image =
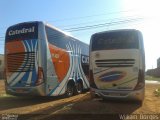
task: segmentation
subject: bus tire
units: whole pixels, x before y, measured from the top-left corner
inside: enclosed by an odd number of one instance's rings
[[[78,84],[77,82],[76,89],[78,94],[81,94],[83,91],[83,85],[80,81]]]
[[[68,83],[66,93],[66,97],[70,97],[73,96],[75,87],[74,88],[74,84],[70,83]]]

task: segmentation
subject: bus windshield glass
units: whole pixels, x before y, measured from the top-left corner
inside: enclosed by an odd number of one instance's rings
[[[120,31],[115,31],[117,32],[109,32],[97,34],[92,37],[92,51],[101,50],[105,50],[122,49],[137,49],[139,48],[138,35],[137,36],[136,32],[132,31],[128,31],[124,32]]]

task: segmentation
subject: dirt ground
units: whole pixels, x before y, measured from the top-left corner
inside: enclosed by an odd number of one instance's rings
[[[142,113],[147,114],[153,114],[160,113],[160,97],[156,97],[154,93],[154,90],[159,87],[160,87],[160,85],[152,84],[146,84],[145,98],[143,103],[142,106],[139,104],[133,101],[104,101],[101,99],[95,99],[87,101],[85,101],[78,103],[72,107],[73,108],[69,111],[67,112],[75,112],[96,113],[113,113],[120,114],[118,113],[131,114],[138,114]]]
[[[6,93],[5,92],[4,81],[2,80],[0,80],[0,96],[3,96],[1,95]]]
[[[135,102],[131,101],[103,101],[101,98],[91,99],[89,92],[74,96],[69,98],[57,97],[17,97],[6,95],[5,94],[3,81],[0,81],[0,113],[1,115],[8,114],[18,114],[20,119],[28,119],[28,120],[32,119],[43,120],[52,119],[54,118],[59,120],[64,119],[75,119],[77,120],[82,119],[87,120],[84,118],[101,119],[106,119],[106,117],[110,118],[111,119],[118,119],[120,114],[134,115],[147,114],[159,115],[154,119],[159,120],[160,119],[160,97],[156,97],[154,93],[154,90],[159,87],[160,87],[160,84],[146,84],[146,88],[145,97],[143,104],[141,105]]]

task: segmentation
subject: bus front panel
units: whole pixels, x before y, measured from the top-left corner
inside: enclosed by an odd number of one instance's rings
[[[101,93],[106,95],[107,96],[113,96],[117,97],[117,96],[121,97],[128,96],[128,94],[135,90],[144,88],[144,78],[140,77],[140,73],[144,74],[144,68],[142,63],[144,62],[142,57],[144,52],[142,52],[142,46],[137,31],[133,30],[117,30],[109,32],[98,33],[92,36],[91,42],[90,55],[90,80],[91,88],[96,89],[102,91]]]

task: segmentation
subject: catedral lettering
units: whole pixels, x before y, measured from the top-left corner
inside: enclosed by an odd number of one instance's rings
[[[35,28],[34,26],[30,28],[23,28],[19,30],[10,30],[8,33],[9,36],[20,34],[24,34],[34,32]]]

